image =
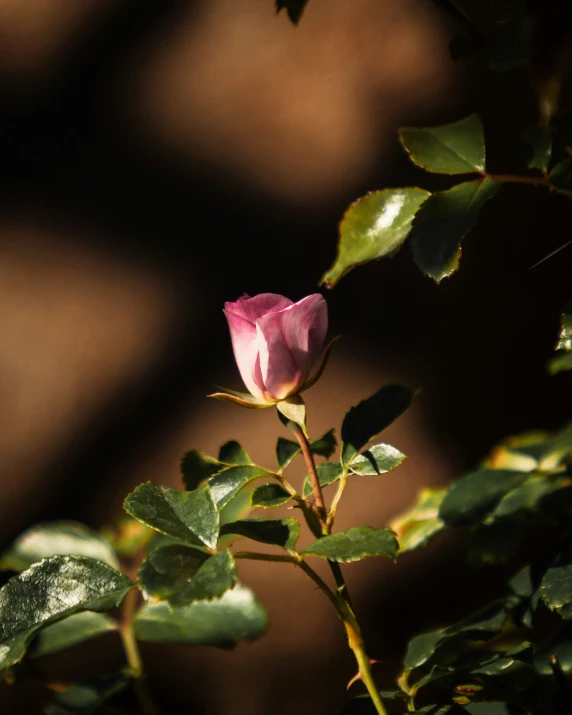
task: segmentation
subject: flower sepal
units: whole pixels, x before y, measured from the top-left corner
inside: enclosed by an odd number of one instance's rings
[[[228,388],[220,387],[225,392],[218,392],[207,395],[207,397],[236,404],[251,409],[262,409],[272,407],[274,403],[268,402],[264,402],[257,400],[254,396],[249,393],[235,391]]]
[[[300,395],[293,395],[285,399],[276,403],[279,417],[281,421],[285,426],[290,428],[289,422],[298,425],[302,430],[307,437],[306,426],[306,406],[303,399]]]

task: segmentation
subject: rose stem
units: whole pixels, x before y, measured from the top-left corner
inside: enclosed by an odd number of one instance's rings
[[[133,681],[133,689],[140,704],[143,715],[160,715],[159,711],[154,704],[146,685],[143,664],[133,629],[133,623],[138,604],[139,592],[137,588],[133,588],[126,596],[121,607],[121,615],[119,625],[119,630],[126,658]],[[126,570],[126,574],[132,581],[136,581],[138,560],[134,557]]]
[[[367,654],[359,625],[351,607],[345,599],[341,597],[340,593],[332,591],[319,575],[306,563],[301,555],[293,554],[288,556],[267,554],[252,552],[233,552],[234,558],[273,562],[290,563],[300,567],[313,582],[319,587],[332,603],[344,625],[348,639],[348,644],[354,654],[358,667],[359,674],[375,706],[378,715],[388,715],[372,674],[369,658]]]
[[[332,561],[328,561],[338,587],[338,595],[339,603],[336,607],[345,627],[349,646],[353,652],[357,662],[359,674],[374,704],[379,715],[387,715],[378,690],[372,675],[369,658],[365,650],[365,646],[357,619],[354,613],[348,589],[339,563]],[[328,522],[327,511],[313,456],[308,439],[299,425],[292,422],[290,426],[298,441],[310,476],[323,531],[322,536],[328,536],[331,531],[331,523]],[[301,561],[300,565],[320,587],[324,590],[317,580],[318,576],[313,572],[315,576],[309,574],[307,565]]]

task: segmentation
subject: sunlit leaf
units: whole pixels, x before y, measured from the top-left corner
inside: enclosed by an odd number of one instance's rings
[[[40,628],[80,611],[105,611],[116,607],[133,586],[123,575],[104,562],[80,556],[53,556],[36,563],[20,574],[11,578],[0,591],[0,671],[10,667],[22,658],[31,639]]]
[[[381,444],[375,445],[353,458],[349,466],[351,472],[364,476],[373,476],[386,473],[394,469],[403,462],[406,456],[390,444]]]
[[[480,173],[485,171],[485,147],[483,125],[478,115],[472,115],[462,120],[442,126],[426,128],[415,128],[407,127],[400,129],[399,135],[401,142],[415,164],[427,170],[435,173],[454,174]]]
[[[347,530],[318,539],[302,551],[303,556],[315,556],[343,563],[358,561],[366,557],[385,556],[392,559],[396,558],[399,547],[395,534],[391,529],[375,529],[368,526],[351,528]]]
[[[390,525],[396,533],[400,546],[400,553],[413,550],[425,545],[437,534],[445,528],[445,524],[439,517],[439,508],[447,489],[425,489],[420,492],[416,502],[411,508],[394,519]]]
[[[410,187],[399,189],[388,189],[371,193],[359,199],[350,206],[343,217],[339,230],[338,254],[334,264],[322,279],[322,283],[331,288],[346,274],[358,265],[374,260],[393,255],[401,246],[409,234],[414,216],[422,204],[430,194],[422,189]]]

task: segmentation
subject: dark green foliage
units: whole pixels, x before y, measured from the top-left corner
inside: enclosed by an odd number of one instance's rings
[[[402,414],[410,405],[414,394],[410,389],[401,385],[393,384],[383,387],[370,397],[349,410],[343,421],[341,433],[342,444],[341,449],[341,461],[344,466],[349,466],[356,455],[363,447]]]
[[[135,620],[135,631],[137,638],[148,641],[194,645],[212,645],[224,648],[233,648],[241,640],[253,641],[265,634],[268,623],[268,617],[263,607],[256,599],[252,591],[238,583],[233,589],[226,592],[221,598],[208,601],[199,601],[185,608],[171,610],[167,603],[148,604],[142,608]]]
[[[288,517],[279,519],[259,519],[257,518],[241,520],[227,524],[221,529],[221,534],[228,534],[244,536],[253,540],[278,546],[285,548],[289,550],[293,550],[300,533],[300,524],[295,518]]]

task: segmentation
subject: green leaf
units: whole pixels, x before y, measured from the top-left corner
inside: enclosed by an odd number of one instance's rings
[[[434,193],[424,204],[416,215],[411,234],[414,260],[421,271],[432,278],[438,283],[444,278],[449,276],[458,269],[461,252],[461,242],[466,233],[475,225],[479,212],[486,202],[498,193],[499,185],[492,179],[487,177],[483,180],[476,180],[459,184],[450,189]]]
[[[561,330],[559,336],[558,342],[556,346],[556,350],[572,351],[572,301],[568,301],[563,310],[561,317]]]
[[[191,492],[184,492],[168,488],[164,488],[164,494],[167,501],[180,521],[204,544],[208,547],[215,548],[217,543],[219,531],[219,516],[218,511],[209,488],[205,485]]]
[[[335,429],[332,429],[316,440],[310,443],[310,448],[313,453],[328,459],[334,454],[337,445],[337,441],[335,435]]]
[[[145,641],[171,643],[202,645],[212,645],[231,649],[241,640],[253,641],[262,636],[267,630],[268,618],[263,606],[257,601],[252,591],[239,583],[232,590],[228,591],[219,599],[197,602],[188,607],[172,611],[167,603],[147,604],[141,609],[134,621],[134,629],[137,638]]]
[[[252,490],[248,489],[244,489],[231,500],[220,512],[220,525],[221,525],[247,517],[251,509]]]
[[[138,571],[138,580],[145,599],[153,601],[166,601],[175,608],[185,607],[197,601],[219,598],[236,584],[236,568],[231,552],[225,550],[209,557],[185,546],[172,545],[155,550],[146,557]]]
[[[97,532],[77,522],[64,520],[40,523],[36,525],[21,534],[14,542],[2,555],[0,561],[0,568],[18,571],[23,570],[46,557],[57,555],[73,555],[84,556],[102,561],[118,569],[118,561],[112,546],[109,541]]]
[[[492,702],[473,703],[467,704],[463,710],[470,715],[511,715],[513,711],[509,709],[507,703],[496,701],[497,702],[490,701]]]
[[[208,485],[213,499],[219,511],[228,504],[247,484],[260,477],[272,477],[272,473],[256,465],[236,465],[227,468],[212,477],[208,481]]]
[[[280,12],[282,9],[286,9],[288,16],[293,24],[297,25],[307,4],[308,0],[275,0],[276,8],[276,13]]]
[[[406,456],[393,446],[381,443],[372,447],[361,454],[353,458],[349,466],[351,472],[364,476],[373,476],[383,474],[392,470],[401,464],[405,460]]]
[[[233,440],[224,444],[220,449],[218,458],[219,462],[231,465],[248,465],[252,464],[252,460],[243,448],[238,442]]]
[[[572,176],[572,157],[568,157],[554,165],[554,166],[549,173],[549,180],[552,185],[558,188],[565,189],[569,187]]]
[[[268,484],[255,488],[252,492],[251,501],[252,507],[271,508],[283,505],[291,499],[291,495],[281,486],[277,484]]]
[[[341,461],[344,466],[349,466],[354,457],[366,444],[387,427],[407,409],[412,401],[414,392],[402,385],[392,384],[383,387],[370,397],[350,409],[344,418],[341,433],[342,442],[341,453]]]
[[[38,632],[29,649],[31,658],[41,658],[62,651],[106,633],[117,630],[117,623],[105,614],[89,611],[83,611],[70,616],[43,628]]]
[[[343,473],[342,465],[338,462],[327,462],[325,463],[318,464],[316,468],[320,485],[323,488],[337,481]],[[313,489],[311,480],[308,474],[303,484],[303,497],[306,498],[313,494]]]
[[[126,687],[130,679],[126,672],[112,675],[92,677],[81,681],[72,685],[63,692],[56,695],[52,703],[48,705],[45,711],[45,715],[90,715],[99,711],[102,706]]]
[[[354,562],[370,556],[385,556],[395,560],[399,547],[395,533],[390,529],[377,529],[367,526],[351,528],[345,531],[321,538],[312,543],[301,553],[305,556],[315,556],[342,563]]]
[[[218,529],[217,513],[212,498],[205,487],[189,492],[183,492],[148,482],[139,486],[125,498],[124,508],[127,513],[155,530],[198,547],[202,547],[205,543],[209,546],[216,545],[216,533]],[[190,521],[199,533],[195,532],[186,521]],[[205,535],[206,541],[202,540],[198,533]]]
[[[545,173],[550,163],[552,148],[552,136],[549,128],[538,124],[532,124],[522,133],[522,139],[527,146],[526,159],[528,168],[533,168],[538,169]]]
[[[202,481],[222,470],[225,467],[220,462],[205,454],[196,450],[191,450],[185,454],[181,461],[181,470],[185,486],[187,490],[192,490],[197,488]]]
[[[301,450],[297,443],[280,437],[277,442],[276,449],[276,455],[279,467],[282,471],[286,467]],[[335,430],[331,429],[321,437],[310,443],[310,448],[312,453],[329,459],[333,454],[337,445],[337,441],[335,437]]]
[[[557,612],[563,619],[572,620],[572,547],[568,546],[560,554],[553,565],[546,571],[540,585],[540,591],[542,599],[548,608]]]
[[[522,472],[503,470],[481,469],[465,476],[452,484],[442,500],[438,516],[449,526],[469,525],[481,522],[488,514],[492,513],[504,495],[522,484],[527,478],[527,474]]]
[[[476,115],[472,115],[462,120],[442,126],[427,128],[419,128],[403,127],[399,132],[401,142],[415,164],[433,173],[454,174],[481,173],[485,171],[485,146],[483,126],[480,118]]]
[[[413,711],[411,715],[466,715],[468,711],[459,705],[454,704],[452,705],[446,705],[442,706],[438,705],[430,705],[422,708],[422,709]]]
[[[413,219],[419,208],[430,195],[428,191],[418,188],[388,189],[370,193],[350,205],[343,218],[339,228],[339,239],[337,256],[333,265],[323,277],[321,283],[331,288],[352,269],[364,263],[393,255],[401,246],[410,232]]]
[[[503,628],[508,618],[508,611],[504,601],[496,601],[468,618],[453,626],[417,636],[409,642],[403,664],[406,672],[411,671],[423,665],[429,665],[442,657],[444,651],[450,652],[452,648],[457,648],[467,642],[488,640],[499,633]]]
[[[548,370],[549,374],[554,375],[564,371],[572,370],[572,353],[568,352],[560,352],[548,362]]]
[[[104,611],[118,606],[133,584],[120,573],[105,563],[81,556],[52,556],[32,565],[25,571],[11,578],[0,591],[0,671],[5,670],[21,660],[31,639],[40,628],[80,611]]]
[[[468,563],[474,566],[485,564],[502,564],[515,556],[523,540],[524,532],[522,524],[513,520],[505,520],[485,525],[479,525],[474,531],[470,550],[468,554]]]
[[[288,465],[301,450],[298,444],[290,440],[279,437],[276,446],[276,456],[279,467],[282,471]]]
[[[446,491],[445,489],[425,489],[420,492],[416,503],[408,510],[396,518],[390,525],[397,535],[400,546],[400,553],[413,550],[427,544],[434,536],[445,528],[445,524],[439,517],[439,509]]]
[[[571,486],[572,480],[568,477],[552,477],[544,475],[532,474],[518,487],[504,495],[492,513],[492,518],[500,518],[510,516],[529,511],[537,511],[541,508],[543,499],[550,494]]]
[[[300,533],[300,524],[295,518],[287,517],[288,518],[272,519],[254,518],[241,520],[227,524],[221,529],[221,534],[229,534],[243,536],[259,542],[271,544],[279,546],[289,550],[294,550],[295,545]]]

